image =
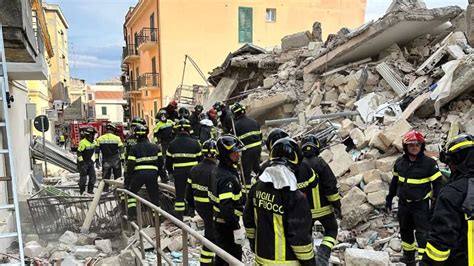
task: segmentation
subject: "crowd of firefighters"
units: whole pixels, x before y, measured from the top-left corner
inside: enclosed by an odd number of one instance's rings
[[[158,176],[163,183],[173,182],[176,190],[175,215],[182,220],[184,216],[193,216],[196,211],[204,221],[205,236],[238,259],[242,259],[242,247],[235,242],[234,231],[243,226],[257,265],[328,265],[331,251],[337,242],[338,224],[337,219],[341,219],[341,199],[337,186],[337,181],[330,167],[319,155],[323,147],[315,135],[306,135],[296,141],[281,129],[275,128],[270,131],[267,138],[263,142],[260,126],[255,120],[247,116],[244,107],[238,103],[228,106],[218,101],[207,113],[200,104],[191,112],[173,102],[156,114],[152,140],[149,140],[150,131],[143,118],[134,118],[124,144],[114,133],[115,129],[111,123],[107,127],[107,133],[94,140],[96,132],[92,127],[85,130],[77,152],[80,177],[80,192],[92,193],[95,181],[95,166],[103,170],[103,179],[120,178],[124,164],[124,186],[135,194],[145,185],[152,204],[159,205]],[[409,265],[474,265],[474,224],[474,137],[469,135],[460,135],[449,141],[440,155],[440,160],[449,166],[451,173],[446,184],[435,160],[425,155],[425,139],[421,132],[410,131],[403,138],[404,153],[395,163],[386,206],[387,211],[391,212],[393,197],[398,196],[398,214],[403,253],[402,262]],[[200,258],[201,265],[225,265],[224,261],[204,246]],[[319,221],[324,229],[324,236],[316,254],[313,250],[312,232],[315,221]],[[127,201],[130,219],[135,216],[136,200],[132,197]],[[269,159],[261,163],[260,158],[263,144],[269,152]]]

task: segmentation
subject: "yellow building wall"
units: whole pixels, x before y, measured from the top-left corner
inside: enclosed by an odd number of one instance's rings
[[[47,81],[40,81],[32,80],[30,81],[26,81],[26,85],[28,89],[28,99],[29,103],[33,103],[36,104],[36,115],[45,115],[45,110],[50,108],[50,104],[48,94],[48,85]],[[50,130],[47,132],[45,134],[47,140],[52,141],[54,134],[54,126],[52,122],[50,122]],[[32,135],[42,136],[42,133],[38,131],[32,126]]]
[[[238,42],[238,13],[239,7],[253,7],[253,43],[264,48],[272,47],[281,45],[281,38],[287,35],[302,31],[311,30],[313,22],[318,21],[322,23],[323,39],[330,33],[335,33],[342,27],[354,28],[363,24],[365,14],[366,0],[244,0],[240,1],[204,0],[160,0],[160,7],[160,39],[162,62],[162,78],[163,104],[167,104],[164,99],[173,97],[176,87],[180,84],[182,74],[184,57],[186,53],[195,60],[202,70],[206,74],[223,62],[228,53],[237,49],[244,44]],[[204,84],[203,80],[188,63],[186,72],[185,85]],[[266,8],[276,8],[276,22],[266,22]]]
[[[51,82],[53,88],[60,82],[64,82],[67,87],[69,84],[70,75],[69,71],[68,48],[68,41],[67,28],[60,18],[57,12],[46,9],[45,10],[48,28],[48,32],[50,36],[54,51],[54,56],[50,60],[50,68]]]
[[[154,13],[154,24],[156,29],[158,25],[159,16],[157,8],[157,1],[153,0],[144,0],[141,4],[137,5],[133,15],[127,24],[127,35],[128,43],[132,43],[135,44],[134,35],[135,33],[139,33],[143,28],[150,28],[150,16]],[[142,90],[140,94],[133,94],[132,107],[132,116],[140,116],[147,120],[148,123],[153,123],[155,114],[154,102],[158,99],[158,104],[157,109],[161,108],[161,101],[159,101],[161,95],[159,87],[154,87],[146,92]],[[129,64],[129,70],[133,71],[133,77],[129,77],[135,81],[137,78],[137,66],[139,70],[138,74],[142,75],[146,73],[152,73],[152,58],[155,57],[156,65],[156,72],[161,74],[160,67],[160,61],[158,45],[156,45],[150,49],[139,51],[140,58]]]

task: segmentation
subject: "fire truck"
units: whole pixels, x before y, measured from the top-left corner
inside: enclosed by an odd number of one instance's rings
[[[70,145],[71,151],[77,151],[78,146],[80,141],[82,137],[83,130],[89,127],[92,127],[96,129],[98,136],[102,136],[101,135],[106,133],[106,125],[110,122],[107,120],[99,120],[92,122],[81,122],[75,121],[70,123]],[[125,138],[124,126],[120,123],[115,123],[117,130],[116,134],[120,137],[123,142]]]

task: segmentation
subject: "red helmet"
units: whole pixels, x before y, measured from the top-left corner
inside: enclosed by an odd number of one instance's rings
[[[179,106],[178,105],[176,101],[177,100],[174,100],[170,102],[170,106],[175,107]]]
[[[210,117],[212,119],[216,118],[217,117],[217,113],[216,109],[212,108],[208,111],[209,118]]]
[[[412,130],[405,134],[405,135],[402,142],[404,146],[405,145],[414,143],[425,144],[425,139],[422,133],[415,130]]]

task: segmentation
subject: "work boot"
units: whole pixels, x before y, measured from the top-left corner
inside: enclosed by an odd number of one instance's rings
[[[329,259],[330,257],[331,251],[328,246],[322,245],[321,245],[318,250],[317,254],[316,255],[316,265],[321,266],[329,266]]]
[[[408,266],[416,266],[415,253],[415,251],[405,251],[404,250],[403,255],[400,259],[400,262],[404,263]]]

